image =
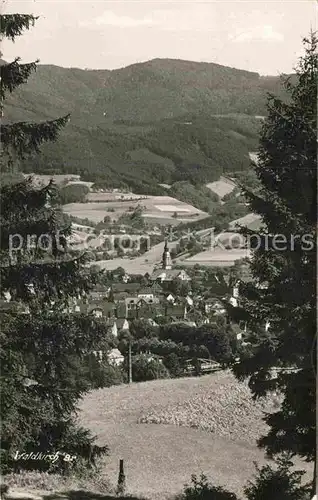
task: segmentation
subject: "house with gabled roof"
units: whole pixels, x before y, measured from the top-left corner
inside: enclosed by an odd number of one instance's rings
[[[115,316],[116,311],[116,307],[114,303],[102,300],[98,301],[90,302],[90,303],[86,305],[86,313],[88,314],[92,314],[96,317],[110,318],[114,318]]]
[[[107,355],[107,359],[110,364],[114,366],[120,366],[124,361],[124,357],[118,349],[114,348],[115,349],[111,349],[109,353]]]
[[[119,336],[118,335],[118,329],[117,322],[116,318],[108,318],[106,321],[107,332],[115,337]]]
[[[169,293],[166,297],[166,301],[167,301],[172,304],[174,304],[175,300],[175,298],[173,294]]]
[[[142,287],[143,286],[139,283],[135,282],[130,282],[126,283],[113,283],[111,286],[111,290],[113,294],[126,292],[131,294],[133,293],[137,293]]]
[[[123,301],[131,295],[127,292],[120,292],[112,294],[112,298],[115,303],[119,303]]]
[[[154,300],[155,295],[154,291],[152,287],[143,287],[145,288],[141,288],[137,293],[138,298],[141,298],[147,300]]]
[[[96,285],[89,293],[89,298],[93,300],[101,300],[109,297],[109,295],[111,288],[108,286],[100,285]]]
[[[159,326],[158,323],[151,318],[147,318],[147,320],[148,324],[154,327],[158,327]]]
[[[117,330],[120,331],[120,330],[129,331],[129,323],[127,319],[125,318],[120,318],[116,320],[116,322]]]
[[[185,270],[179,269],[168,269],[170,270],[163,269],[159,269],[154,271],[150,278],[150,280],[159,282],[160,283],[166,282],[170,282],[176,279],[178,279],[182,281],[189,282],[191,281],[191,277],[187,274]]]
[[[147,299],[138,297],[129,297],[125,299],[126,313],[126,318],[141,318],[145,316],[148,317],[156,316],[156,312],[157,308],[160,304],[160,300],[156,297]]]
[[[124,301],[126,308],[126,317],[128,317],[130,311],[135,311],[137,308],[138,301],[142,300],[137,297],[130,296],[130,297],[125,298]]]
[[[209,298],[204,301],[204,312],[207,314],[222,315],[226,313],[226,310],[222,301],[217,298],[213,297]]]
[[[140,318],[146,318],[144,319],[154,318],[162,314],[162,305],[161,305],[159,300],[157,298],[153,303],[145,301],[143,301],[138,304],[137,313],[137,317]]]
[[[150,288],[153,292],[153,294],[157,296],[161,296],[165,293],[162,287],[158,282],[154,281],[155,282],[150,282],[150,286],[147,288]]]

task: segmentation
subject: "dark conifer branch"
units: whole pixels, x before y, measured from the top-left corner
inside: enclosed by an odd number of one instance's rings
[[[44,142],[56,140],[61,129],[66,125],[69,120],[70,115],[50,121],[39,123],[18,122],[13,124],[1,126],[1,143],[5,152],[10,151],[10,148],[17,154],[18,158],[24,158],[28,155],[34,152],[37,153],[40,147]]]
[[[16,58],[14,61],[8,64],[4,64],[0,66],[1,76],[0,99],[2,103],[5,98],[6,91],[11,93],[14,89],[22,84],[26,83],[31,73],[36,70],[36,65],[39,61],[37,61],[25,64],[19,64],[20,58]]]
[[[8,38],[9,40],[14,41],[16,37],[21,35],[24,30],[28,30],[35,25],[35,21],[39,18],[30,14],[8,14],[0,16],[0,39],[4,38]]]

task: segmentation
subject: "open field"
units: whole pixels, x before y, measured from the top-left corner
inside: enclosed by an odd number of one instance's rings
[[[91,192],[87,194],[86,199],[89,202],[102,202],[131,201],[135,201],[141,199],[146,198],[146,196],[134,194],[135,193],[131,193],[116,191],[112,192]]]
[[[239,244],[242,245],[245,241],[242,235],[237,232],[229,231],[225,231],[221,233],[216,234],[213,227],[201,230],[194,233],[197,238],[201,241],[205,241],[210,242],[211,245],[219,245],[222,249],[222,246],[231,245],[232,248],[237,248]]]
[[[112,271],[120,267],[124,269],[126,273],[136,275],[140,275],[138,274],[144,275],[147,273],[151,274],[154,269],[154,264],[148,263],[144,260],[142,261],[140,257],[134,258],[136,259],[131,259],[115,258],[111,260],[101,260],[94,262],[90,262],[90,265],[98,265],[101,269],[105,269],[109,271]]]
[[[63,211],[68,214],[82,219],[86,219],[86,218],[95,223],[98,223],[104,220],[105,216],[110,216],[112,220],[116,220],[124,213],[128,210],[129,206],[137,207],[137,203],[133,201],[129,203],[120,201],[113,201],[108,203],[98,202],[76,203],[71,203],[63,206]]]
[[[69,242],[74,245],[74,249],[79,250],[87,250],[98,249],[102,247],[105,243],[108,240],[111,245],[113,239],[107,235],[100,234],[96,236],[90,235],[84,232],[74,231],[71,237],[69,238]],[[113,251],[109,250],[108,251],[109,254],[113,253]]]
[[[85,186],[90,190],[94,184],[94,182],[85,181],[81,181],[80,180],[76,181],[70,181],[66,184],[69,186],[70,185],[80,185]]]
[[[201,210],[200,210],[189,204],[168,196],[149,196],[146,200],[142,200],[141,204],[144,208],[144,216],[148,218],[163,218],[173,222],[175,220],[185,222],[189,220],[199,220],[209,215]],[[177,214],[177,218],[173,216]]]
[[[193,266],[197,264],[202,266],[221,267],[233,266],[235,261],[243,258],[250,257],[250,252],[245,249],[235,248],[228,250],[222,249],[222,245],[225,245],[231,242],[234,246],[243,237],[238,237],[237,233],[226,232],[222,233],[218,236],[211,236],[211,229],[206,229],[196,233],[200,239],[209,238],[214,241],[219,241],[221,248],[216,247],[199,253],[189,258],[185,255],[176,259],[176,264],[180,264],[183,266]],[[152,247],[144,255],[132,259],[126,258],[116,258],[112,260],[102,260],[95,263],[103,269],[113,270],[119,267],[123,267],[128,274],[139,274],[152,273],[156,264],[161,263],[162,255],[164,248],[164,241]],[[178,244],[178,241],[169,242],[169,248],[172,249]]]
[[[131,207],[135,208],[140,204],[144,210],[143,216],[150,222],[164,225],[169,223],[174,224],[196,220],[199,220],[208,216],[208,214],[188,204],[171,197],[165,196],[151,196],[140,199],[136,199],[120,200],[120,194],[102,193],[106,197],[104,202],[100,201],[81,203],[72,203],[63,206],[63,211],[69,214],[83,219],[87,218],[97,223],[103,221],[104,217],[108,215],[114,220],[116,220]],[[99,200],[99,194],[94,193],[90,193],[90,200],[96,194]],[[119,196],[119,199],[115,199],[114,196]]]
[[[152,224],[150,225],[159,226],[166,226],[168,225],[173,227],[177,226],[182,222],[184,223],[193,221],[193,219],[187,219],[183,217],[182,220],[179,218],[175,218],[167,216],[163,214],[144,214],[143,216],[146,222]],[[196,220],[200,220],[199,216]]]
[[[161,261],[165,243],[163,242],[157,244],[150,248],[151,249],[141,256],[133,259],[125,258],[127,259],[118,258],[111,260],[97,261],[96,264],[100,266],[102,269],[113,270],[119,267],[123,267],[128,274],[141,274],[152,273],[156,264]],[[178,243],[176,242],[169,243],[169,248],[172,249]]]
[[[87,395],[81,403],[80,421],[97,435],[99,444],[109,444],[111,455],[104,460],[104,470],[113,485],[117,480],[119,459],[124,458],[127,487],[130,493],[145,496],[151,500],[157,499],[164,500],[181,491],[185,483],[190,481],[191,474],[204,472],[212,481],[240,494],[246,481],[252,477],[254,470],[253,461],[263,464],[265,461],[263,452],[255,447],[254,440],[264,429],[264,424],[258,421],[264,408],[270,409],[274,405],[258,404],[253,402],[246,386],[237,382],[232,375],[226,372],[219,373],[198,378],[191,378],[163,380],[114,387],[94,391]],[[156,421],[157,423],[137,423],[141,421]]]
[[[142,200],[134,200],[126,201],[120,200],[105,202],[76,203],[64,205],[63,209],[65,212],[83,219],[87,218],[95,222],[102,221],[107,214],[115,221],[130,208],[136,208],[140,203],[144,208],[144,217],[155,225],[178,225],[181,220],[185,222],[188,216],[198,214],[197,219],[207,217],[205,213],[187,204],[168,196],[150,196]],[[228,267],[234,265],[236,260],[250,257],[250,253],[247,249],[234,248],[227,250],[221,247],[231,244],[236,247],[243,238],[236,233],[230,230],[218,235],[214,235],[213,228],[209,228],[195,232],[197,238],[204,239],[210,238],[211,242],[220,242],[219,247],[201,252],[189,258],[176,259],[176,264],[181,264],[185,266],[192,266],[196,265],[218,267]],[[132,259],[126,258],[116,258],[112,260],[98,261],[97,264],[102,268],[113,270],[119,267],[123,267],[127,273],[136,274],[152,273],[155,265],[161,261],[164,243],[160,243],[141,256]],[[254,214],[249,214],[243,218],[230,222],[229,227],[234,229],[237,224],[247,225],[256,230],[260,223],[259,217]],[[95,248],[101,245],[103,238],[94,238],[89,243],[88,248]],[[80,242],[85,240],[80,232],[74,236],[74,241]],[[173,217],[175,212],[183,215],[182,219]],[[108,196],[115,196],[115,193],[103,193]],[[84,227],[77,226],[79,230],[85,231]],[[177,244],[170,243],[171,248]],[[121,194],[116,192],[116,196]]]
[[[206,184],[206,188],[207,187],[212,191],[218,195],[221,200],[225,195],[226,195],[230,193],[234,190],[235,186],[234,183],[226,181],[225,179],[220,179],[220,180],[210,183]]]
[[[193,266],[197,264],[202,266],[221,267],[230,266],[234,265],[235,261],[245,258],[250,258],[251,254],[250,250],[244,249],[234,249],[226,250],[215,248],[216,249],[207,250],[199,253],[181,262],[183,266]]]
[[[229,230],[233,230],[237,229],[238,226],[241,226],[246,227],[252,230],[256,230],[257,231],[261,226],[262,225],[260,216],[254,213],[250,213],[240,218],[233,221],[229,224]]]

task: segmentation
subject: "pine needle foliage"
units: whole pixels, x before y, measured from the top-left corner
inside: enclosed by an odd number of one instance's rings
[[[82,374],[84,362],[94,349],[108,350],[109,346],[104,324],[90,316],[72,312],[71,304],[86,294],[96,280],[85,266],[86,256],[71,251],[67,244],[71,229],[58,207],[53,208],[53,202],[57,194],[53,182],[41,189],[35,189],[31,179],[20,180],[0,186],[0,318],[1,344],[0,351],[1,379],[1,449],[0,454],[2,473],[23,469],[37,469],[50,472],[63,471],[76,467],[93,467],[98,457],[107,453],[107,446],[97,446],[90,432],[78,426],[76,419],[77,402],[89,388]],[[15,170],[20,159],[38,152],[40,145],[47,141],[54,141],[68,120],[68,116],[40,123],[4,123],[1,128],[2,153],[0,166],[9,171]],[[2,85],[1,92],[1,111],[6,94],[12,92],[27,80],[32,71],[36,70],[36,63],[22,64],[17,60],[1,66]],[[0,36],[13,40],[34,25],[36,18],[31,15],[10,14],[1,17]],[[17,453],[66,453],[77,458],[71,463],[64,462],[62,454],[56,464],[46,460],[15,459]]]
[[[255,170],[261,186],[257,194],[250,191],[245,192],[252,211],[260,215],[264,224],[259,232],[244,232],[255,242],[251,267],[255,282],[240,285],[240,303],[238,308],[232,308],[233,317],[246,321],[249,331],[248,344],[241,353],[241,362],[233,368],[238,378],[249,378],[249,384],[255,397],[260,397],[272,390],[282,394],[283,400],[281,408],[273,414],[264,416],[270,429],[268,435],[263,437],[259,443],[271,455],[288,452],[316,463],[316,371],[317,367],[316,332],[316,231],[317,224],[316,203],[317,167],[317,85],[318,81],[317,36],[312,32],[310,37],[304,40],[305,55],[300,59],[295,79],[282,79],[289,98],[282,100],[271,94],[268,99],[268,115],[261,132],[257,166]]]

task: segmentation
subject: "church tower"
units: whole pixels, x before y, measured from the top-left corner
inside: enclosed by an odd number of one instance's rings
[[[172,267],[172,262],[170,254],[168,247],[167,240],[165,240],[165,243],[164,252],[162,256],[162,265],[163,269],[171,269]]]

